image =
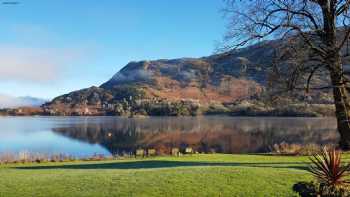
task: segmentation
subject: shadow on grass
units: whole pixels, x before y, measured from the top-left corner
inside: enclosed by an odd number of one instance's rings
[[[148,160],[144,161],[120,162],[110,163],[76,164],[68,164],[44,166],[34,166],[18,167],[14,167],[15,169],[30,170],[58,169],[144,169],[161,168],[184,167],[191,167],[198,166],[196,167],[205,166],[213,166],[222,167],[226,166],[237,167],[248,167],[275,168],[279,168],[304,170],[308,169],[305,163],[296,162],[270,163],[242,163],[236,162],[238,163],[210,162],[193,162],[171,161],[161,161]]]

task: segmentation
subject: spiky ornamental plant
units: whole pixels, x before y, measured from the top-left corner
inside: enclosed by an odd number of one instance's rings
[[[334,148],[330,148],[324,147],[322,151],[313,155],[310,159],[312,163],[309,170],[314,176],[320,184],[320,192],[324,194],[337,194],[345,192],[347,186],[349,186],[350,181],[347,176],[350,175],[350,164],[343,165],[341,161],[341,151],[337,150]]]

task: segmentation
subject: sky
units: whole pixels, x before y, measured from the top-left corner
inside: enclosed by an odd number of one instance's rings
[[[224,5],[223,0],[208,0],[204,1],[192,0],[72,0],[49,1],[45,0],[0,0],[0,95],[17,96],[30,96],[48,99],[76,90],[93,86],[98,86],[109,79],[124,66],[131,61],[178,58],[183,57],[198,57],[210,55],[214,52],[216,44],[221,40],[225,32],[225,21],[220,11]],[[3,3],[12,1],[19,4],[13,4]]]

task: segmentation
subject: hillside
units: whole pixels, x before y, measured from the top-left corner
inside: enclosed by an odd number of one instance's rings
[[[268,114],[281,115],[280,109],[268,108],[262,100],[262,96],[266,89],[273,59],[274,48],[281,44],[279,41],[270,41],[257,44],[246,48],[234,50],[229,52],[200,58],[165,59],[149,61],[130,62],[110,79],[99,87],[93,87],[73,92],[56,98],[43,106],[47,114],[62,115],[177,115],[195,115],[203,113],[209,114],[218,113],[230,113],[247,114],[247,110],[253,111],[251,115],[260,113],[264,115]],[[307,115],[314,112],[305,111],[299,112],[302,107],[299,102],[295,109],[289,110],[286,115]],[[319,103],[330,103],[329,94],[318,94]],[[326,113],[330,112],[328,107]]]
[[[0,94],[0,109],[4,108],[8,108],[27,107],[38,107],[48,101],[44,99],[27,96],[25,97],[16,97]]]

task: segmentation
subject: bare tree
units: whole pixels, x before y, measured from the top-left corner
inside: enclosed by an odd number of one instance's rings
[[[342,58],[345,54],[343,49],[347,44],[350,34],[350,14],[349,12],[350,0],[245,0],[241,1],[237,0],[227,0],[227,7],[225,11],[230,18],[229,30],[225,38],[226,42],[226,49],[235,48],[251,44],[258,41],[271,39],[294,40],[294,45],[287,45],[289,57],[296,57],[305,56],[302,58],[296,58],[294,64],[294,74],[301,70],[309,74],[306,78],[306,88],[308,91],[310,82],[317,71],[326,74],[330,79],[330,87],[332,88],[336,114],[338,130],[341,136],[340,143],[340,147],[344,149],[350,149],[350,107],[348,79],[344,72]],[[291,46],[300,45],[296,49]],[[293,80],[293,76],[289,80]],[[292,82],[288,84],[296,84]]]

